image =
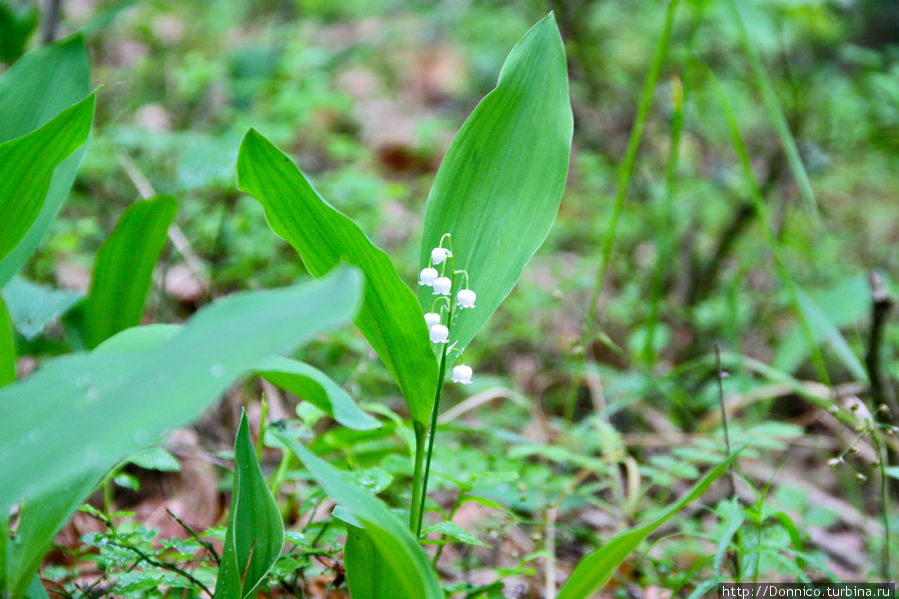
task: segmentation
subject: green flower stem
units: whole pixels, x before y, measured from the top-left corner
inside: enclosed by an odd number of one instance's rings
[[[446,364],[447,347],[444,343],[440,362],[438,380],[435,394],[435,398],[431,420],[426,463],[420,497],[420,505],[418,508],[418,516],[416,530],[416,537],[420,539],[425,505],[427,497],[427,489],[434,443],[437,427],[437,421],[445,374]]]
[[[410,508],[410,520],[409,525],[410,531],[414,532],[420,521],[420,516],[419,512],[423,503],[421,500],[422,490],[422,474],[425,445],[427,434],[427,429],[420,423],[416,421],[413,425],[416,443],[412,496]]]
[[[437,421],[446,371],[447,344],[444,344],[441,352],[436,389],[429,430],[430,434],[428,441],[427,457],[419,497],[419,504],[417,508],[417,522],[415,526],[416,537],[420,539],[427,494],[427,489],[434,444],[437,428]],[[448,302],[447,326],[451,331],[454,313],[452,299],[452,294],[455,290],[455,282],[456,274],[454,256],[452,252],[452,238],[450,237],[449,245],[450,257],[443,262],[444,266],[451,262],[451,290]],[[445,234],[441,239],[441,248],[444,239],[449,235]],[[413,493],[413,502],[415,502],[415,497]],[[413,481],[416,486],[417,481]]]

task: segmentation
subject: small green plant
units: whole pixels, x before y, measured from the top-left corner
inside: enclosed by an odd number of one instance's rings
[[[176,312],[145,310],[177,213],[197,212],[197,198],[155,194],[128,157],[118,156],[145,199],[129,204],[96,253],[85,293],[52,289],[20,275],[72,188],[95,118],[84,39],[77,35],[26,53],[0,79],[0,484],[0,597],[46,597],[41,580],[55,580],[61,594],[248,598],[282,589],[302,597],[305,573],[327,569],[336,588],[346,582],[353,599],[499,598],[506,579],[543,576],[545,597],[585,599],[616,582],[615,572],[634,552],[649,546],[638,578],[699,596],[727,579],[752,581],[772,572],[807,581],[806,569],[836,581],[803,529],[831,518],[798,492],[758,490],[749,475],[744,482],[756,501],[740,503],[731,470],[731,495],[666,537],[658,532],[736,463],[736,455],[759,462],[764,450],[783,451],[804,432],[798,424],[751,418],[731,423],[725,445],[709,432],[727,417],[722,366],[733,370],[739,409],[754,410],[777,394],[792,393],[858,436],[831,460],[836,474],[861,482],[879,466],[883,509],[882,530],[883,573],[889,574],[890,547],[887,478],[898,478],[887,457],[897,448],[889,422],[890,380],[875,352],[862,364],[856,338],[843,335],[865,307],[837,322],[821,298],[802,290],[762,182],[757,176],[730,88],[696,57],[691,30],[688,69],[671,80],[670,144],[656,225],[661,225],[645,303],[638,275],[621,280],[616,303],[647,317],[621,345],[599,327],[597,305],[617,269],[611,254],[618,237],[636,236],[625,202],[629,190],[640,190],[637,156],[670,48],[680,34],[675,15],[686,4],[699,26],[708,3],[670,2],[623,157],[613,205],[572,228],[588,228],[608,217],[597,273],[586,274],[584,327],[552,359],[570,357],[547,387],[549,444],[519,433],[521,418],[543,408],[517,392],[484,386],[478,359],[510,343],[474,343],[552,230],[566,184],[574,129],[567,71],[584,57],[570,63],[552,13],[533,26],[507,55],[495,87],[474,109],[448,148],[428,194],[414,266],[388,255],[367,236],[370,214],[353,220],[336,207],[373,206],[393,185],[367,173],[316,189],[287,152],[283,124],[272,125],[285,104],[301,109],[346,100],[321,81],[289,94],[276,84],[275,116],[253,114],[260,131],[232,122],[227,133],[123,142],[141,150],[182,152],[174,168],[181,190],[213,187],[225,197],[217,233],[208,214],[199,219],[210,255],[265,243],[269,230],[224,232],[235,219],[248,229],[263,221],[299,254],[303,267],[287,246],[256,252],[202,289],[203,301],[236,284],[254,289],[260,281],[291,280],[304,268],[316,281],[219,297],[180,323]],[[683,320],[739,339],[754,316],[734,284],[727,298],[703,296],[715,285],[717,252],[677,318],[668,313],[669,288],[680,286],[669,263],[679,243],[675,213],[690,211],[681,175],[712,136],[691,117],[704,77],[722,110],[748,203],[776,265],[784,303],[796,319],[775,353],[774,368],[738,353],[667,361]],[[228,390],[245,391],[257,384],[268,393],[272,386],[301,398],[296,419],[269,422],[264,400],[255,444],[245,411],[236,430],[227,520],[199,533],[182,524],[190,540],[165,539],[114,508],[115,485],[137,488],[128,464],[159,469],[176,460],[158,447],[167,431],[190,423]],[[454,522],[472,503],[495,511],[527,531],[531,546],[482,581],[444,577],[445,568],[497,544],[500,526],[481,536]],[[748,10],[726,0],[783,154],[808,210],[818,205],[790,124],[749,35]],[[268,50],[258,48],[228,67],[194,56],[175,69],[173,94],[187,106],[202,102],[206,79],[219,70],[233,70],[236,105],[254,95],[256,62],[287,80],[296,64],[268,65]],[[99,521],[102,531],[84,535],[74,558],[96,563],[105,583],[91,588],[60,566],[41,567],[57,533],[78,509]],[[660,437],[672,422],[690,439],[668,453],[647,451],[639,464],[616,423],[646,416],[628,409],[643,401]],[[872,419],[834,404],[826,356],[859,383],[872,383]],[[0,60],[17,60],[34,25],[27,12],[14,14],[0,1]],[[563,290],[528,289],[509,329],[529,325],[529,307],[542,302],[560,310]],[[560,523],[558,515],[592,507],[616,522],[606,533]],[[476,427],[458,417],[498,397],[512,399],[495,420]],[[871,468],[841,468],[852,449],[870,443],[876,457]],[[16,349],[40,356],[40,367],[17,381]],[[288,252],[292,262],[250,279],[254,263]],[[327,155],[353,156],[360,150],[341,133],[327,144]],[[576,545],[560,586],[556,570],[561,538]],[[608,375],[596,352],[607,350],[634,369]],[[603,187],[599,154],[584,154],[580,166]],[[702,553],[685,573],[662,551]],[[810,356],[826,391],[796,374]],[[581,379],[589,382],[593,412],[581,418]],[[447,410],[445,398],[470,387],[478,395]],[[98,488],[103,490],[103,510],[82,503]],[[281,462],[268,474],[260,461],[264,450]],[[386,368],[368,369],[368,344]],[[664,414],[651,403],[658,396],[675,408]],[[297,52],[302,65],[321,59],[305,50]],[[660,488],[665,506],[658,508],[652,488]],[[580,22],[569,18],[565,28],[578,33]],[[717,365],[717,394],[708,380]],[[293,527],[295,513],[308,521]]]

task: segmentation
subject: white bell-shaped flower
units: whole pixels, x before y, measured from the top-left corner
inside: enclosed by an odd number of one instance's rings
[[[421,270],[419,280],[419,285],[432,286],[435,280],[438,278],[439,274],[437,270],[430,267],[428,267]]]
[[[470,289],[461,289],[457,294],[457,305],[461,308],[474,308],[476,299],[476,293]]]
[[[424,318],[427,325],[429,329],[433,326],[441,323],[441,316],[437,313],[430,312],[425,314],[424,313]]]
[[[448,249],[440,247],[438,247],[431,250],[431,260],[432,264],[437,265],[442,264],[446,259],[448,257],[452,255]]]
[[[429,332],[431,342],[436,343],[447,343],[448,341],[449,329],[444,325],[440,324],[436,324],[430,327]]]
[[[433,295],[450,295],[452,282],[449,278],[444,276],[445,277],[439,277],[433,281],[432,287],[434,288]]]
[[[458,365],[453,368],[452,375],[452,382],[470,385],[473,373],[472,368],[464,364],[462,365]]]

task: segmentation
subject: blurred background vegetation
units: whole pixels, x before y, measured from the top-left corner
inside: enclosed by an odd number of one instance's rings
[[[62,0],[55,29],[25,0],[0,1],[0,25],[23,34],[6,36],[0,58],[10,64],[24,46],[80,29],[87,31],[93,85],[101,85],[94,131],[72,195],[25,274],[37,282],[85,290],[93,255],[127,205],[152,190],[179,198],[179,224],[202,266],[194,269],[175,248],[167,248],[146,316],[149,321],[179,321],[213,297],[238,289],[287,285],[306,275],[293,249],[270,233],[258,202],[236,191],[234,165],[241,135],[251,125],[292,154],[326,199],[351,217],[391,256],[410,285],[416,277],[420,225],[431,180],[453,135],[480,98],[491,89],[507,51],[531,24],[553,9],[567,46],[576,127],[569,180],[555,227],[518,285],[466,356],[476,368],[476,385],[451,392],[450,409],[471,392],[491,399],[459,417],[434,463],[438,474],[461,468],[503,473],[481,494],[512,510],[474,517],[467,525],[501,550],[457,557],[470,570],[484,563],[530,582],[548,576],[541,560],[552,514],[553,550],[562,570],[612,531],[671,499],[677,488],[722,453],[713,347],[754,359],[782,374],[836,390],[834,402],[847,410],[868,400],[864,383],[871,316],[870,271],[878,271],[895,296],[899,258],[899,4],[881,0],[740,0],[745,37],[728,0],[682,0],[677,7],[651,99],[597,306],[590,305],[640,101],[669,12],[668,2],[631,0],[473,1],[270,0],[146,1]],[[761,489],[780,472],[770,492],[771,512],[788,512],[822,565],[847,579],[874,579],[883,571],[880,496],[869,440],[855,437],[793,388],[779,388],[745,361],[728,367],[724,384],[734,445],[752,441],[745,476]],[[703,512],[696,512],[676,529],[682,537],[660,544],[622,583],[678,589],[703,571],[716,545]],[[363,339],[347,329],[311,346],[306,357],[362,399],[402,406],[383,366],[369,358]],[[322,441],[337,449],[352,446],[357,463],[406,477],[396,445],[374,438],[361,445],[344,430]],[[767,574],[796,578],[795,539],[779,528],[760,551]],[[883,329],[886,377],[899,379],[899,327],[894,320]],[[758,194],[743,168],[722,98],[726,97],[746,147]],[[787,140],[795,144],[814,193],[809,195],[790,160]],[[810,330],[802,330],[790,281],[795,283]],[[826,462],[856,445],[861,451],[833,469]],[[227,447],[235,429],[220,433],[208,423],[204,431]],[[248,384],[228,400],[234,405],[261,392]],[[52,335],[30,346],[34,355],[53,352]],[[597,327],[582,335],[590,310],[597,310]],[[781,114],[790,135],[778,135]]]

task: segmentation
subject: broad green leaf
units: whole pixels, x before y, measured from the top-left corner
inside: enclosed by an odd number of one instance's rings
[[[111,235],[99,248],[93,268],[90,290],[84,308],[84,320],[87,345],[92,348],[116,333],[140,323],[147,295],[151,286],[153,270],[167,237],[167,231],[173,220],[177,209],[177,204],[174,198],[167,196],[159,196],[136,202],[127,209],[120,219]]]
[[[24,237],[40,214],[54,171],[59,164],[87,140],[93,118],[94,94],[90,94],[85,99],[62,112],[47,124],[33,132],[0,144],[0,222],[5,223],[0,230],[0,259],[4,258]]]
[[[422,313],[409,286],[400,279],[394,266],[386,254],[371,243],[358,226],[319,196],[290,158],[252,128],[245,136],[240,148],[237,167],[239,188],[252,195],[263,205],[269,225],[276,234],[290,243],[297,250],[312,276],[322,276],[342,260],[361,268],[365,278],[364,300],[355,323],[395,378],[407,401],[412,418],[422,424],[428,424],[436,386],[437,366]]]
[[[437,246],[444,233],[451,233],[456,268],[468,271],[471,287],[477,294],[476,308],[457,311],[449,340],[463,349],[513,288],[527,262],[544,241],[558,209],[567,174],[573,125],[568,89],[566,56],[554,18],[551,14],[535,25],[513,48],[501,70],[498,83],[469,116],[447,152],[430,191],[424,223],[421,252],[422,266],[428,266],[431,249]],[[434,299],[428,286],[419,288],[420,304],[429,312]],[[456,277],[455,288],[465,284],[461,277]]]
[[[77,34],[28,53],[18,60],[0,79],[0,143],[24,135],[45,124],[62,111],[86,96],[89,90],[89,66],[83,38]],[[40,212],[27,234],[7,256],[0,259],[0,287],[10,280],[30,257],[66,198],[85,152],[82,146],[56,168]]]
[[[653,532],[673,516],[693,501],[703,495],[710,485],[722,475],[736,457],[738,451],[710,471],[686,493],[651,520],[641,525],[619,534],[612,538],[602,547],[584,557],[559,592],[558,599],[586,599],[605,585],[623,561]]]
[[[120,459],[140,449],[167,430],[187,423],[239,378],[267,356],[288,351],[319,331],[331,328],[355,315],[361,293],[361,277],[351,269],[340,269],[321,281],[281,289],[238,293],[203,308],[181,330],[159,345],[142,349],[74,354],[51,360],[26,380],[0,389],[4,418],[0,420],[0,511],[19,501],[42,496],[96,469],[107,469]]]
[[[284,541],[284,530],[280,511],[274,498],[269,490],[250,437],[246,413],[243,411],[235,445],[235,464],[229,522],[215,594],[215,598],[230,598],[241,599],[255,595],[254,591],[279,557]]]
[[[35,577],[46,553],[50,548],[55,537],[78,507],[100,482],[104,474],[103,470],[93,470],[64,486],[37,498],[25,502],[21,507],[15,539],[11,544],[8,572],[8,585],[14,597],[27,596],[26,589],[30,589],[29,584]]]
[[[0,387],[15,382],[16,376],[16,349],[13,331],[13,326],[5,304],[2,298],[0,298]]]
[[[328,415],[346,427],[357,430],[368,430],[381,426],[377,420],[357,406],[353,399],[325,374],[309,365],[298,361],[278,356],[272,356],[265,359],[253,368],[256,373],[274,384],[311,402]],[[118,351],[128,349],[142,349],[157,346],[173,336],[182,328],[178,325],[164,324],[155,324],[127,329],[99,345],[95,351]]]
[[[381,558],[385,568],[396,581],[396,588],[401,590],[403,594],[391,595],[397,599],[442,599],[443,594],[425,553],[417,541],[402,522],[377,498],[345,481],[341,473],[295,441],[283,434],[276,434],[277,438],[296,455],[333,500],[343,505],[359,522],[359,527],[363,527],[375,552]],[[355,576],[348,571],[347,577]]]
[[[10,316],[15,327],[27,340],[31,340],[40,335],[49,324],[67,312],[83,298],[83,294],[70,291],[54,289],[47,286],[36,284],[20,277],[14,277],[2,290],[2,295],[8,305]]]
[[[310,402],[346,427],[356,430],[369,430],[380,427],[380,423],[374,418],[360,409],[349,395],[323,372],[307,364],[278,356],[273,356],[256,366],[255,370],[260,376],[273,384]]]
[[[346,523],[347,535],[344,554],[344,562],[346,573],[346,580],[352,599],[379,599],[388,597],[400,599],[410,596],[404,594],[400,581],[386,565],[385,560],[370,536],[365,529]]]
[[[95,354],[104,352],[113,353],[117,352],[149,349],[157,346],[167,341],[183,329],[183,325],[167,324],[150,324],[147,325],[129,328],[113,336],[97,346],[94,350]]]

